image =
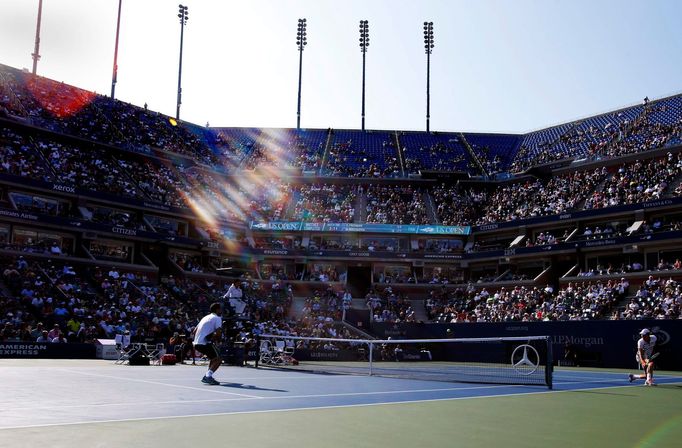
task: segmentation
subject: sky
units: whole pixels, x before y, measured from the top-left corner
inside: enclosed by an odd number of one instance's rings
[[[682,34],[679,28],[682,0],[476,0],[182,0],[189,9],[189,20],[185,30],[182,83],[183,89],[182,119],[196,124],[231,127],[295,127],[299,61],[296,40],[297,19],[307,18],[308,43],[303,55],[301,128],[360,128],[362,55],[359,46],[359,20],[369,20],[370,46],[367,55],[366,129],[425,130],[426,105],[426,57],[423,46],[423,21],[433,21],[435,46],[431,59],[431,130],[521,133],[638,103],[645,97],[656,98],[682,92]],[[177,92],[180,25],[177,16],[178,2],[167,0],[123,0],[116,98],[174,116]],[[39,75],[104,94],[110,94],[118,0],[43,0]],[[0,0],[0,64],[31,69],[39,0]]]

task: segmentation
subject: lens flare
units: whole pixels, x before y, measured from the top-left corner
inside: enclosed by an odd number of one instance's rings
[[[673,446],[678,443],[682,434],[682,415],[678,414],[670,419],[656,426],[643,437],[635,446],[638,448],[651,448],[661,446],[668,442]]]
[[[66,118],[75,115],[83,108],[88,105],[96,98],[95,94],[69,85],[29,74],[24,74],[24,81],[26,89],[30,92],[33,98],[41,108],[57,118]]]

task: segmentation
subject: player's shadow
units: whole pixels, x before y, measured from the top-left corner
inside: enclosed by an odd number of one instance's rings
[[[682,391],[682,384],[658,384],[658,388],[673,390]]]
[[[279,389],[265,388],[259,387],[252,385],[248,385],[240,383],[221,383],[221,387],[226,387],[242,389],[247,390],[269,391],[278,392],[288,392],[290,391]]]

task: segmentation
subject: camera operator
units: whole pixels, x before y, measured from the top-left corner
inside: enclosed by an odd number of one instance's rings
[[[184,363],[184,359],[191,359],[193,365],[197,365],[194,356],[194,349],[192,339],[185,334],[180,334],[176,331],[169,341],[169,351],[175,354],[179,363]]]

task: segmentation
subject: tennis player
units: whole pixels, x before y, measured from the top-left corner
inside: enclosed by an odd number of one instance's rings
[[[213,374],[217,371],[222,362],[217,348],[212,341],[219,341],[221,337],[222,326],[221,309],[220,303],[213,303],[210,307],[211,313],[202,318],[195,330],[194,345],[195,349],[209,358],[210,361],[208,370],[201,382],[212,385],[221,385],[218,381],[213,378]]]
[[[629,374],[629,381],[632,382],[638,379],[645,379],[645,385],[650,386],[656,386],[653,379],[654,367],[654,362],[650,359],[652,356],[654,347],[657,339],[656,336],[652,335],[649,329],[646,328],[640,331],[641,338],[637,341],[637,349],[636,360],[642,366],[644,373],[639,375]]]

